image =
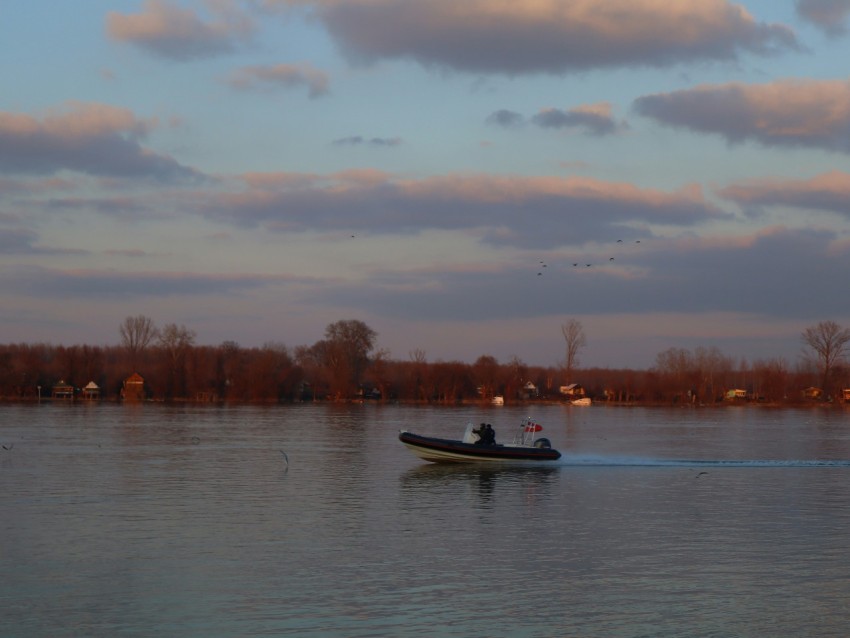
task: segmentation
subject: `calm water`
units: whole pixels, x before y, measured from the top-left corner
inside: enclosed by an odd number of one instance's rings
[[[530,412],[564,458],[546,467],[488,468],[424,464],[396,441],[398,428],[457,439],[467,421],[492,423],[503,440],[530,408],[442,409],[382,406],[192,407],[44,404],[0,407],[0,626],[1,636],[267,636],[332,637],[847,636],[850,614],[850,412],[838,410],[682,409],[535,407]]]

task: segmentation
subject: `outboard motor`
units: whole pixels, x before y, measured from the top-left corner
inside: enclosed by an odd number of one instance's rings
[[[551,444],[549,440],[545,437],[541,437],[534,441],[534,447],[541,449],[551,449]]]

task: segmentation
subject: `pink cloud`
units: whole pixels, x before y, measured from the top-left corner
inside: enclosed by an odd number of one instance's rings
[[[0,171],[19,173],[50,174],[64,169],[97,175],[118,177],[135,176],[147,176],[165,179],[198,176],[193,170],[182,166],[169,156],[158,154],[140,145],[140,141],[157,123],[156,119],[146,120],[138,118],[129,110],[102,104],[69,103],[65,108],[51,111],[39,119],[28,114],[0,112]]]
[[[128,109],[101,104],[69,102],[62,110],[51,110],[40,120],[27,114],[0,112],[0,130],[9,135],[16,134],[24,136],[42,133],[55,137],[66,139],[82,138],[120,131],[139,137],[143,136],[156,124],[156,120],[140,120]]]
[[[443,197],[482,203],[502,203],[519,202],[539,198],[558,197],[605,202],[618,202],[659,207],[682,205],[682,204],[707,206],[699,185],[692,185],[673,193],[650,189],[643,189],[628,183],[608,182],[586,177],[570,177],[534,176],[530,177],[481,175],[472,174],[433,177],[421,180],[399,180],[399,185],[402,190],[416,196]]]
[[[850,218],[850,174],[838,171],[832,171],[807,179],[773,178],[743,182],[720,189],[718,195],[741,204],[754,205],[781,205],[830,211]]]
[[[760,85],[747,85],[740,83],[706,85],[675,92],[645,96],[637,99],[634,104],[635,110],[642,115],[653,118],[666,125],[721,135],[731,143],[755,140],[765,145],[815,147],[850,153],[850,83],[846,80],[815,80],[789,79]]]
[[[115,41],[132,43],[158,55],[171,59],[184,60],[230,52],[237,42],[247,40],[255,30],[252,21],[243,13],[222,3],[208,3],[211,11],[217,15],[215,20],[205,21],[193,11],[181,9],[164,0],[145,0],[141,13],[127,15],[116,12],[108,12],[106,20],[106,32]]]
[[[287,64],[247,66],[239,69],[232,73],[228,81],[231,87],[241,90],[266,89],[277,87],[290,88],[303,86],[308,88],[310,97],[313,98],[325,95],[328,91],[329,80],[327,74],[306,63],[299,64]]]
[[[724,0],[702,0],[698,2],[671,2],[664,0],[587,0],[579,3],[556,0],[516,0],[512,2],[437,0],[416,3],[406,0],[307,0],[276,4],[312,6],[320,20],[352,59],[368,61],[389,58],[402,58],[463,71],[514,74],[542,72],[559,73],[604,67],[631,66],[667,66],[695,60],[731,60],[744,51],[762,54],[798,48],[793,32],[785,26],[757,22],[743,7]]]
[[[429,230],[473,230],[488,243],[543,247],[611,237],[624,224],[661,223],[689,227],[726,214],[707,201],[696,184],[671,192],[640,188],[632,184],[601,181],[583,177],[538,177],[461,174],[416,179],[404,178],[375,171],[358,171],[322,176],[279,174],[246,175],[247,189],[222,191],[214,196],[194,198],[193,208],[200,214],[240,226],[259,226],[288,232],[358,230],[379,234],[406,234]]]

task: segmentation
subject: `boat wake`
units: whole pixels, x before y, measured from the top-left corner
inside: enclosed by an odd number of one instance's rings
[[[556,463],[562,467],[650,467],[709,468],[775,468],[850,467],[850,459],[831,460],[811,459],[765,459],[735,460],[718,459],[712,460],[690,459],[660,459],[620,456],[565,455]]]

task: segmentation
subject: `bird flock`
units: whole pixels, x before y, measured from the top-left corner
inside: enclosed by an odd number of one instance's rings
[[[583,261],[578,261],[570,262],[573,269],[574,268],[591,268],[595,266],[599,266],[605,264],[610,264],[616,260],[614,255],[608,257],[607,261],[602,261],[594,260],[589,262],[585,260]],[[537,271],[537,276],[543,276],[544,270],[548,265],[545,260],[539,260]],[[618,239],[615,244],[622,244],[624,243],[622,239]],[[640,240],[635,240],[633,244],[641,244]]]

